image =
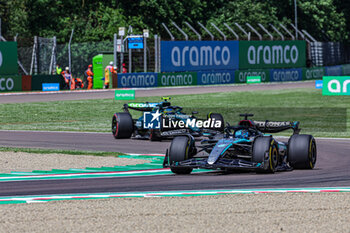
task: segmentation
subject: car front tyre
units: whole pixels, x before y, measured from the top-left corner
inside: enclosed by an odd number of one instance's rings
[[[188,137],[184,136],[178,136],[173,139],[169,150],[169,164],[172,165],[185,160],[189,159],[191,156],[192,149],[190,144],[190,140]],[[193,169],[191,168],[182,167],[178,167],[174,166],[176,167],[171,167],[171,171],[176,174],[189,174],[191,173]]]

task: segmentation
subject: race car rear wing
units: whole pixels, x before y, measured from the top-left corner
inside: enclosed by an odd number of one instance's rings
[[[123,111],[128,111],[128,109],[130,109],[138,111],[152,111],[152,109],[158,106],[159,106],[160,103],[152,103],[147,102],[143,103],[132,103],[124,104],[123,109],[125,110]]]
[[[255,125],[258,130],[264,133],[277,133],[285,130],[292,129],[294,133],[294,134],[298,134],[300,130],[299,127],[299,122],[297,121],[294,122],[290,121],[271,121],[265,120],[267,121],[253,121]]]

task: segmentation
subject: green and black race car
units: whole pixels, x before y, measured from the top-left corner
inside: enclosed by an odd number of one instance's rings
[[[115,113],[112,119],[112,131],[113,135],[116,139],[127,138],[158,140],[169,138],[173,138],[174,136],[185,135],[189,134],[195,137],[202,136],[207,136],[214,135],[224,130],[224,120],[222,115],[218,113],[211,113],[207,114],[207,119],[200,119],[195,116],[198,112],[193,112],[189,115],[183,112],[183,108],[178,106],[174,106],[169,102],[170,98],[168,97],[162,97],[162,101],[157,103],[153,102],[132,103],[124,104],[123,108],[123,112]],[[143,113],[141,117],[133,119],[130,113],[130,110],[139,111]]]

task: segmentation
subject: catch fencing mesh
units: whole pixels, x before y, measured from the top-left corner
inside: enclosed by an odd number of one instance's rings
[[[36,71],[40,74],[50,74],[50,70],[51,70],[53,70],[54,62],[53,60],[55,55],[53,50],[54,44],[54,39],[52,38],[48,38],[38,37],[37,57],[38,61],[37,63],[38,65],[38,71]],[[50,69],[50,65],[51,65],[51,69]]]

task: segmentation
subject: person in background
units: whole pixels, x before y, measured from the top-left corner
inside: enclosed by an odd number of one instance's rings
[[[78,89],[83,89],[84,88],[84,84],[82,79],[78,78],[73,79],[75,80],[74,83],[75,83],[75,87],[73,88]]]
[[[105,72],[104,88],[104,89],[108,89],[109,87],[110,79],[111,75],[109,74],[115,74],[118,72],[114,69],[113,64],[113,62],[111,61],[107,67],[106,65]]]
[[[112,74],[112,88],[116,88],[117,86],[118,73],[118,69],[117,66],[114,66],[113,68],[115,72]]]
[[[61,75],[63,71],[59,64],[56,64],[56,73],[57,75]]]
[[[75,83],[74,79],[73,79],[71,74],[69,70],[69,67],[66,67],[64,72],[63,75],[63,76],[65,80],[66,86],[65,85],[66,89],[74,90],[75,88]]]
[[[127,70],[124,62],[122,65],[122,73],[127,73]]]
[[[87,78],[88,85],[87,89],[92,89],[93,85],[93,77],[94,75],[92,71],[92,66],[91,64],[87,67],[89,68],[85,71],[85,75]]]
[[[69,87],[71,76],[69,72],[69,68],[67,66],[64,71],[61,72],[61,74],[63,77],[65,82],[65,86],[64,89],[69,89]]]

